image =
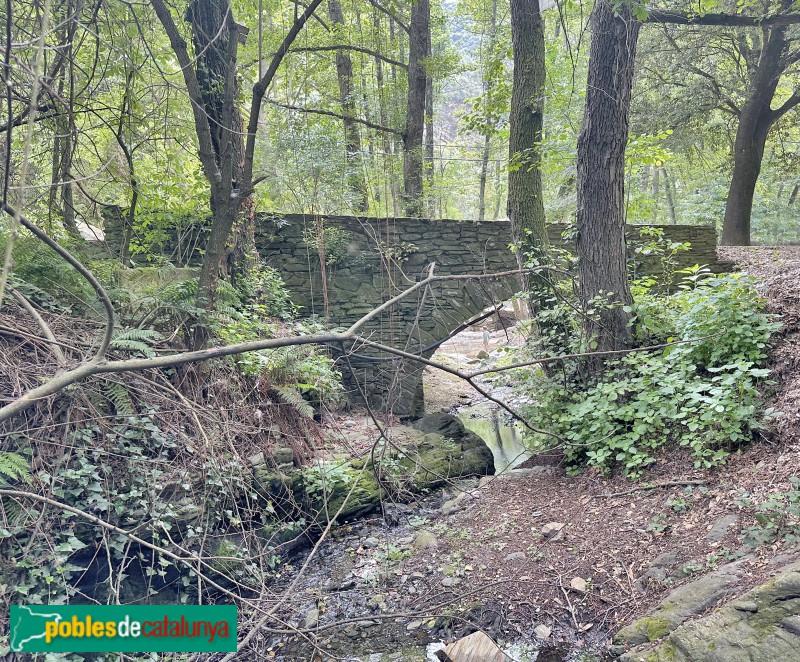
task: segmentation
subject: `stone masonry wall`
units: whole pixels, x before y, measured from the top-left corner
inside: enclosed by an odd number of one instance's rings
[[[288,214],[284,215],[262,215],[258,223],[256,243],[261,257],[281,272],[295,303],[302,306],[302,314],[325,316],[338,326],[348,325],[424,277],[429,264],[434,263],[436,275],[497,273],[517,269],[516,257],[509,249],[511,238],[509,222],[448,221],[404,218],[386,219]],[[521,288],[517,276],[494,280],[443,282],[417,292],[373,319],[360,334],[382,344],[430,358],[441,340],[490,305],[506,299]],[[350,359],[353,370],[345,369],[348,386],[356,397],[362,388],[376,407],[404,417],[422,415],[421,365],[399,360],[366,345],[353,349]],[[691,251],[677,255],[678,268],[705,263],[714,271],[726,271],[728,266],[717,261],[715,229],[709,226],[660,226],[671,241],[691,242]],[[551,244],[575,250],[569,241],[562,240],[563,226],[549,226]],[[658,259],[645,259],[636,269],[639,274],[660,271]],[[639,236],[638,227],[628,226],[629,244]],[[321,232],[325,239],[323,248],[315,239]],[[321,255],[325,263],[324,283]]]

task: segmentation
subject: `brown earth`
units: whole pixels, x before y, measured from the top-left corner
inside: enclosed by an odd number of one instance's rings
[[[450,598],[467,605],[476,600],[500,614],[503,633],[531,637],[534,626],[543,623],[554,630],[550,640],[609,647],[611,634],[658,603],[671,589],[747,552],[740,594],[769,576],[777,565],[800,558],[800,550],[773,545],[743,547],[746,529],[756,526],[755,507],[777,492],[788,491],[800,465],[799,414],[797,404],[800,399],[800,334],[800,248],[721,250],[723,259],[731,259],[759,280],[770,310],[783,316],[784,329],[776,336],[770,355],[778,385],[771,405],[784,413],[774,426],[747,447],[733,454],[725,465],[712,470],[697,469],[688,452],[664,451],[639,484],[620,476],[607,477],[591,471],[570,478],[561,467],[525,476],[498,478],[467,494],[456,513],[439,518],[428,524],[439,544],[403,560],[400,573],[424,575],[422,597],[405,600],[402,607],[422,610]],[[542,526],[554,522],[565,525],[553,539],[542,536]],[[645,576],[658,558],[669,578]],[[425,376],[436,388],[452,384],[451,380]],[[476,339],[470,339],[467,354],[475,350]],[[649,489],[641,488],[663,483],[668,485]]]

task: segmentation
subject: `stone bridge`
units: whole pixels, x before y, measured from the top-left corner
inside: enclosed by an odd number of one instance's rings
[[[429,263],[435,263],[436,275],[495,273],[517,269],[516,258],[508,248],[511,241],[510,223],[502,221],[483,222],[392,218],[387,219],[290,214],[259,216],[256,241],[260,256],[280,271],[295,303],[302,306],[301,315],[326,317],[337,327],[345,327],[426,276]],[[429,359],[444,340],[491,306],[509,298],[521,288],[517,276],[494,280],[438,282],[419,290],[372,319],[359,335]],[[405,418],[423,415],[422,364],[392,356],[368,346],[355,347],[349,358],[351,366],[341,365],[351,397],[357,399],[362,389],[376,408]],[[727,268],[716,257],[716,232],[712,226],[660,226],[669,240],[691,243],[691,250],[677,255],[679,267],[705,263],[717,272]],[[552,225],[548,228],[552,244],[569,248],[569,242],[561,238],[565,226]],[[642,274],[659,270],[658,260],[645,260],[640,266]],[[629,225],[628,235],[638,239],[638,227]]]

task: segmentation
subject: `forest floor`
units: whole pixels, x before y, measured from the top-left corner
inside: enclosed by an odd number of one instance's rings
[[[378,520],[345,527],[330,545],[344,544],[353,562],[348,577],[359,577],[359,568],[384,565],[384,571],[362,586],[344,581],[348,591],[366,590],[361,613],[440,613],[442,604],[463,606],[463,617],[478,624],[498,640],[535,642],[551,649],[569,648],[572,656],[584,646],[596,652],[610,648],[613,633],[660,602],[674,588],[736,558],[743,558],[740,582],[730,599],[764,580],[779,567],[800,557],[800,548],[753,542],[761,529],[755,518],[757,505],[794,489],[790,479],[800,473],[800,248],[721,249],[721,255],[758,279],[771,311],[782,315],[784,328],[776,337],[770,352],[776,383],[769,405],[784,413],[755,442],[733,453],[724,466],[710,470],[697,469],[689,453],[671,450],[659,455],[638,484],[620,475],[608,477],[592,471],[569,477],[560,466],[536,466],[478,482],[469,481],[398,513],[399,524],[387,525]],[[426,374],[430,411],[439,411],[474,399],[468,387],[449,375]],[[484,346],[479,332],[456,339],[435,356],[465,367]],[[401,622],[421,643],[454,636],[453,629],[443,633],[440,619],[410,618]],[[455,507],[447,504],[461,489],[465,493]],[[506,342],[495,334],[495,346]],[[330,599],[331,616],[338,611]]]

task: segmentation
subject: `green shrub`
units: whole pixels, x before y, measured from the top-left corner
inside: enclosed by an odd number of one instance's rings
[[[690,283],[673,295],[640,294],[631,310],[636,336],[643,345],[696,339],[696,342],[668,346],[660,350],[630,354],[608,363],[606,372],[594,383],[583,382],[579,361],[565,361],[562,370],[547,376],[540,373],[527,382],[537,399],[526,413],[541,428],[555,433],[569,442],[565,449],[567,461],[608,469],[618,463],[628,475],[636,475],[653,460],[653,453],[671,442],[691,449],[698,466],[711,466],[723,460],[733,448],[742,443],[772,415],[771,410],[762,410],[763,399],[758,387],[770,373],[763,367],[769,335],[780,326],[765,310],[752,280],[737,274],[704,278]],[[537,448],[551,444],[553,438],[535,434],[529,441]]]

